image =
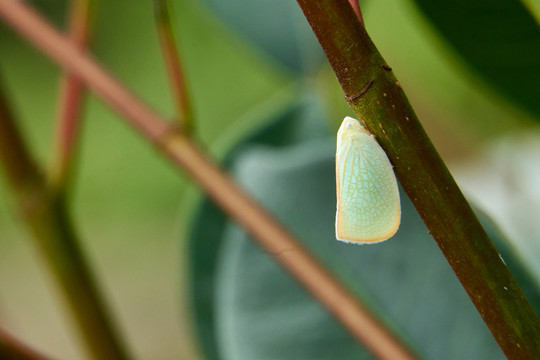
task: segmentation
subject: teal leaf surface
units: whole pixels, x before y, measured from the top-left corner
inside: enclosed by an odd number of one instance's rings
[[[215,319],[215,296],[217,261],[227,221],[227,217],[218,207],[206,198],[198,208],[189,238],[188,264],[191,283],[190,295],[192,304],[196,305],[192,309],[195,322],[195,327],[206,358],[212,360],[221,358],[218,354],[216,341],[217,337]],[[232,149],[224,161],[225,167],[231,167],[239,153],[257,144],[277,147],[286,146],[305,141],[307,139],[314,139],[327,136],[328,132],[326,125],[320,117],[321,111],[317,106],[314,98],[307,98],[297,105],[285,110],[268,124],[249,136],[245,140]],[[321,120],[314,123],[313,119]]]

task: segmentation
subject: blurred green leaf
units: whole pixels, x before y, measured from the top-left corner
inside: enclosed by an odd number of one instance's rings
[[[445,1],[415,0],[419,7],[456,52],[475,72],[500,93],[515,103],[534,114],[540,119],[540,103],[537,89],[540,82],[540,28],[534,18],[520,1],[509,0]]]
[[[208,359],[219,359],[216,341],[217,336],[214,309],[215,283],[217,259],[221,244],[221,240],[228,218],[207,198],[194,216],[194,224],[189,235],[189,252],[188,263],[191,288],[189,292],[192,304],[195,304],[193,311],[200,342]],[[229,168],[237,155],[255,144],[265,144],[269,146],[284,146],[296,143],[309,138],[325,137],[328,132],[326,125],[322,120],[315,126],[311,123],[313,118],[320,118],[321,111],[315,105],[313,98],[307,98],[302,101],[274,115],[271,121],[265,121],[266,125],[249,134],[244,141],[236,145],[229,153],[224,162]]]
[[[314,115],[311,120],[294,118],[303,112],[292,111],[274,124],[254,135],[233,151],[227,162],[242,185],[264,204],[283,222],[343,281],[424,357],[430,359],[472,358],[477,359],[500,359],[504,356],[442,255],[410,201],[402,194],[403,219],[400,229],[394,238],[380,245],[366,246],[346,245],[335,240],[334,229],[335,204],[334,141],[316,136],[305,136],[308,123],[318,128],[322,121]],[[243,231],[227,221],[225,216],[206,199],[200,209],[190,236],[191,279],[195,316],[205,350],[212,354],[211,359],[353,359],[372,357],[316,301],[273,261],[271,257],[250,241]],[[504,258],[538,311],[540,304],[538,287],[494,226],[488,224],[488,230]],[[302,123],[303,127],[294,126],[295,122]]]
[[[291,1],[232,0],[228,1],[214,0],[205,0],[209,7],[233,28],[266,52],[283,65],[295,71],[306,73],[313,72],[327,62],[321,48],[296,2]]]

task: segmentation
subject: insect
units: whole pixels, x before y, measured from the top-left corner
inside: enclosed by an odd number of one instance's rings
[[[358,120],[351,117],[345,117],[337,134],[336,171],[337,204],[336,219],[336,238],[342,241],[356,243],[376,243],[386,240],[394,235],[399,228],[401,215],[400,201],[397,183],[391,164],[386,154],[377,142],[373,134],[363,127]]]

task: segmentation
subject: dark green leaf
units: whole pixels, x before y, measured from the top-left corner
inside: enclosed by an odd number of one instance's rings
[[[507,98],[540,118],[540,105],[538,87],[540,80],[540,28],[535,20],[520,1],[510,0],[479,0],[473,1],[463,0],[451,1],[415,0],[419,7],[449,44],[453,47],[458,55],[471,67],[474,72],[484,78],[486,82]]]

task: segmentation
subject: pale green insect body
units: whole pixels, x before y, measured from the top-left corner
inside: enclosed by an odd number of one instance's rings
[[[343,122],[338,132],[336,158],[337,201],[336,224],[336,238],[341,241],[360,243],[374,243],[383,241],[393,236],[399,227],[401,215],[399,194],[396,179],[391,165],[384,151],[377,142],[372,134],[368,131],[354,118],[346,117]]]

